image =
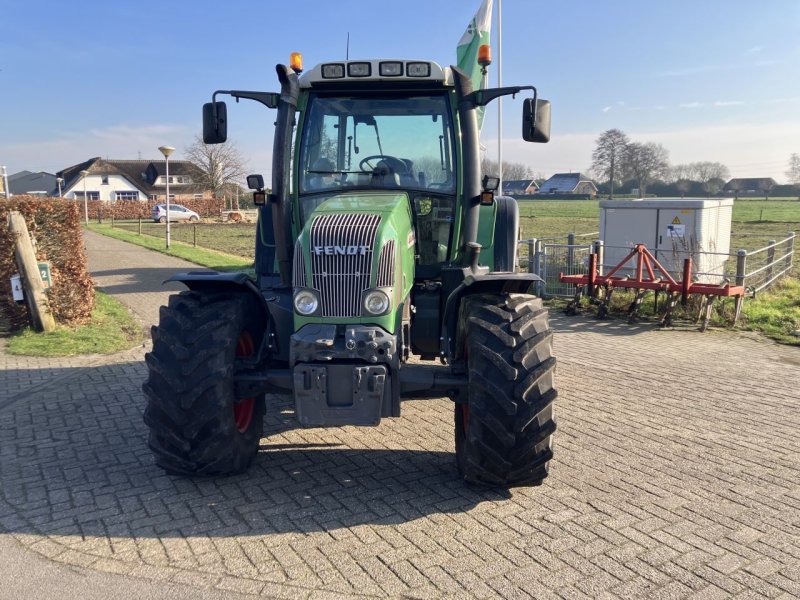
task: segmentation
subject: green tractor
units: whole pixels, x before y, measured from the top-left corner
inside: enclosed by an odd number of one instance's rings
[[[145,359],[150,374],[143,388],[148,400],[145,418],[157,464],[172,474],[221,475],[244,472],[259,451],[267,392],[293,392],[297,420],[306,427],[379,424],[382,418],[401,416],[401,399],[449,397],[454,405],[456,465],[467,482],[500,487],[540,484],[547,475],[555,427],[552,340],[547,311],[530,291],[538,276],[516,271],[519,211],[515,199],[495,194],[498,178],[481,177],[477,112],[495,98],[530,91],[523,105],[522,136],[528,142],[549,141],[550,105],[530,86],[474,90],[468,76],[456,67],[445,68],[428,61],[372,60],[323,63],[304,73],[299,67],[277,65],[280,92],[217,91],[203,108],[205,143],[223,143],[227,136],[227,108],[217,95],[257,101],[276,111],[271,189],[267,192],[260,174],[247,177],[259,210],[254,279],[243,273],[192,272],[173,276],[189,289],[171,297],[152,332],[153,347]]]

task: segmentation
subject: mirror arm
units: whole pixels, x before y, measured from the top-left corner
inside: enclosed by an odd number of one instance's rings
[[[524,90],[532,90],[534,101],[537,99],[537,89],[533,86],[515,86],[511,87],[493,88],[474,91],[464,99],[476,106],[485,106],[498,97],[509,95],[514,96]]]
[[[229,95],[235,98],[238,103],[240,99],[250,99],[259,102],[268,108],[274,109],[277,108],[280,96],[276,93],[261,92],[232,90],[217,90],[212,94],[213,115],[216,120],[216,95],[223,94]]]

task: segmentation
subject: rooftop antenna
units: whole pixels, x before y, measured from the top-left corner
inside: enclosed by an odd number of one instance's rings
[[[350,39],[349,32],[347,32],[347,36],[346,53],[346,60],[349,60],[349,45]]]
[[[138,159],[141,160],[141,151],[138,151]]]

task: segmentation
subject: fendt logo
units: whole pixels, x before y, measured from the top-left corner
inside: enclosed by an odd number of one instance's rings
[[[343,256],[347,255],[351,256],[358,255],[366,255],[369,251],[369,247],[362,245],[328,245],[324,246],[313,246],[313,253],[319,256],[326,255],[330,256],[339,255]]]

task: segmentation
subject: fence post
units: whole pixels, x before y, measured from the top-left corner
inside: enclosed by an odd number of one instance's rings
[[[138,235],[142,236],[142,221],[140,216],[138,219]]]
[[[747,251],[744,249],[739,249],[737,252],[737,256],[736,277],[735,281],[737,286],[745,286],[746,269],[746,265]]]
[[[196,249],[197,245],[197,225],[194,225],[193,228],[193,245]]]
[[[541,263],[542,257],[542,240],[538,239],[534,239],[534,273],[543,279],[544,279]],[[546,290],[545,287],[545,282],[539,281],[536,286],[536,291],[538,296],[543,297]]]
[[[603,240],[595,240],[593,244],[593,251],[597,256],[597,275],[604,275],[604,269],[603,265],[604,259],[604,244]]]
[[[535,273],[535,266],[534,262],[535,248],[536,238],[532,238],[527,240],[528,255],[528,273]]]
[[[786,254],[788,255],[786,261],[786,268],[790,270],[793,264],[795,244],[796,235],[794,231],[789,231],[791,232],[787,232],[787,237],[790,238],[787,242],[787,250]]]
[[[568,274],[574,274],[575,272],[574,264],[575,252],[574,248],[575,242],[575,233],[569,233],[567,237],[568,251]]]

